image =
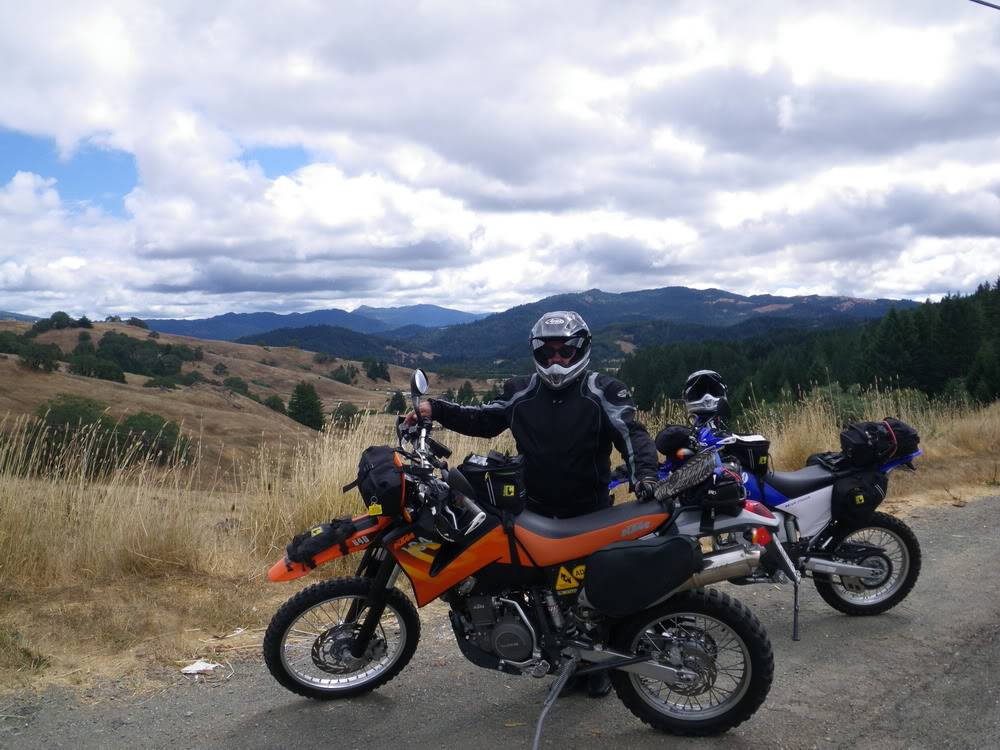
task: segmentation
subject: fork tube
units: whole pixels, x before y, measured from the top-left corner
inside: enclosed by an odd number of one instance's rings
[[[350,652],[355,658],[359,658],[363,655],[384,611],[388,595],[388,583],[397,566],[396,559],[387,553],[380,565],[372,583],[367,601],[367,612],[364,620],[350,647]]]

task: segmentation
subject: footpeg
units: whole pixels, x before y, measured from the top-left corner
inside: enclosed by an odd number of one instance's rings
[[[543,659],[532,667],[529,673],[532,677],[541,678],[549,674],[550,668],[549,662]]]

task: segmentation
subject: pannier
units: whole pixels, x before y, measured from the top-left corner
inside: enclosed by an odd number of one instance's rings
[[[458,468],[469,481],[477,495],[477,500],[488,503],[500,511],[517,514],[524,510],[526,502],[526,494],[524,480],[524,457],[519,455],[511,456],[491,450],[487,455],[469,454]]]
[[[880,471],[868,471],[850,475],[837,480],[834,484],[832,499],[832,518],[836,523],[849,527],[858,527],[867,522],[886,495],[888,476]]]
[[[901,421],[893,418],[887,418],[881,422],[857,422],[849,424],[845,430],[840,433],[841,450],[855,468],[872,468],[891,459],[895,456],[904,456],[915,452],[919,443],[919,437],[915,429]]]
[[[622,617],[644,609],[671,592],[704,567],[702,549],[695,538],[676,536],[653,538],[615,543],[594,552],[587,560],[584,590],[588,602],[599,611],[613,617]]]
[[[294,536],[290,543],[286,547],[286,557],[289,562],[302,563],[311,569],[316,567],[315,556],[335,545],[339,545],[344,556],[350,553],[345,542],[358,530],[351,518],[345,517],[331,520],[327,523],[320,524]]]
[[[407,482],[402,461],[397,451],[389,446],[372,446],[364,450],[359,461],[357,479],[345,487],[345,491],[356,485],[370,514],[394,517],[400,517],[407,500],[407,493],[415,490],[415,485]]]
[[[747,436],[735,436],[736,442],[726,446],[725,451],[726,455],[731,457],[738,461],[742,468],[749,473],[758,477],[766,476],[770,467],[769,460],[769,440],[759,435],[749,435]]]
[[[667,425],[658,432],[655,438],[655,446],[659,453],[669,458],[674,458],[679,449],[693,449],[693,432],[691,428],[684,425]]]

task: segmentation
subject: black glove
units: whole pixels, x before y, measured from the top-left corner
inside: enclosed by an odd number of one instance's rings
[[[649,477],[641,479],[637,482],[634,488],[634,492],[639,502],[646,502],[654,499],[655,491],[659,483],[658,478]]]

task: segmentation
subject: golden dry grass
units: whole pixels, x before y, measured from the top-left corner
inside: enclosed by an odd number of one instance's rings
[[[205,474],[204,453],[190,464],[161,469],[141,462],[115,467],[92,480],[85,467],[86,439],[65,457],[58,479],[40,478],[25,449],[25,420],[8,420],[2,427],[8,438],[0,444],[0,683],[11,686],[86,682],[97,674],[139,679],[154,666],[176,677],[177,667],[196,658],[256,653],[261,630],[280,601],[291,595],[297,586],[271,586],[264,574],[292,535],[319,520],[363,510],[356,492],[344,494],[340,488],[355,478],[358,454],[368,445],[393,442],[393,418],[369,414],[350,430],[332,430],[306,440],[280,437],[260,443],[234,463],[234,471],[207,487],[197,479]],[[898,415],[920,429],[927,457],[918,461],[919,479],[893,474],[890,511],[911,513],[918,505],[954,503],[995,490],[1000,449],[1000,402],[985,409],[946,407],[899,399],[889,393],[868,395],[866,416]],[[840,427],[831,404],[808,398],[792,408],[758,410],[753,428],[770,437],[777,469],[797,469],[810,452],[835,448]],[[442,431],[438,437],[453,450],[453,461],[490,448],[514,451],[509,434],[489,442]],[[677,414],[643,415],[652,432],[665,421],[679,421]],[[321,569],[298,586],[345,569]],[[240,637],[221,638],[238,628],[247,629]]]

